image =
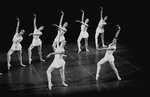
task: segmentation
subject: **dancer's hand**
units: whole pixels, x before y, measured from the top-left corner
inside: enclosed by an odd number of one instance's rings
[[[101,8],[102,11],[103,9],[103,7],[99,7]]]
[[[61,13],[64,14],[64,13],[61,9]]]
[[[46,56],[48,59],[51,55],[51,53]]]
[[[36,14],[34,13],[33,14],[36,18]]]
[[[119,25],[117,25],[118,29],[121,29]]]
[[[81,8],[81,12],[84,13],[84,12]]]
[[[19,18],[17,17],[16,18],[19,22]]]

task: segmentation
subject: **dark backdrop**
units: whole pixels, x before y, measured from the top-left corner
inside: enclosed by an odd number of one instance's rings
[[[68,43],[76,42],[77,39],[80,32],[80,23],[75,22],[76,19],[80,20],[81,18],[81,10],[82,8],[85,12],[85,18],[89,18],[89,26],[88,30],[90,37],[89,36],[89,41],[94,41],[94,37],[96,28],[100,19],[100,7],[102,6],[104,10],[103,11],[103,16],[108,16],[107,24],[105,27],[105,41],[110,43],[112,39],[117,30],[116,24],[117,25],[118,24],[122,27],[121,32],[119,36],[119,42],[135,47],[142,48],[148,44],[148,30],[146,30],[148,27],[148,7],[146,3],[140,2],[134,2],[134,3],[126,1],[127,2],[119,1],[121,2],[107,1],[98,1],[92,2],[91,0],[87,1],[77,2],[76,0],[67,2],[67,1],[63,2],[63,0],[58,1],[56,0],[52,2],[51,1],[47,2],[37,0],[39,1],[33,2],[28,2],[18,1],[8,2],[2,3],[1,10],[1,14],[0,19],[1,23],[0,42],[1,43],[0,52],[7,52],[10,48],[12,44],[12,39],[15,32],[17,22],[15,17],[19,17],[20,19],[20,26],[19,30],[23,29],[27,32],[23,35],[24,39],[21,43],[24,49],[25,48],[26,49],[31,44],[32,38],[33,37],[28,37],[29,33],[33,32],[33,18],[34,18],[32,13],[35,13],[37,16],[37,26],[39,27],[43,25],[45,27],[43,31],[42,30],[43,34],[41,37],[42,41],[43,41],[43,45],[51,45],[57,33],[56,27],[52,26],[53,22],[54,23],[58,24],[60,19],[61,14],[61,10],[63,10],[65,14],[64,17],[63,24],[65,21],[69,23],[67,27],[68,31],[65,35]]]

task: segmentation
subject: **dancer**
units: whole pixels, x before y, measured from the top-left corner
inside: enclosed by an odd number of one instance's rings
[[[101,8],[101,12],[100,14],[101,20],[99,22],[98,27],[96,29],[95,37],[95,41],[96,49],[99,49],[98,41],[98,37],[100,33],[101,34],[101,38],[102,46],[105,47],[107,46],[104,44],[104,25],[108,24],[105,22],[107,20],[107,16],[104,17],[104,20],[102,16],[103,10],[102,6]]]
[[[65,67],[65,62],[63,58],[63,56],[67,56],[63,53],[65,53],[64,47],[66,43],[65,41],[61,42],[60,46],[59,43],[59,41],[57,41],[57,46],[55,51],[54,52],[47,55],[47,58],[51,56],[51,55],[55,55],[55,57],[53,61],[47,71],[46,70],[48,81],[48,86],[50,91],[52,86],[51,79],[51,74],[54,69],[59,68],[61,76],[62,82],[62,83],[64,86],[68,86],[65,82],[65,73],[64,75]],[[60,38],[60,32],[59,34],[59,40]]]
[[[18,31],[19,33],[19,29],[20,21],[18,17],[17,19],[17,25],[15,35],[13,37],[12,43],[13,41],[13,43],[10,49],[7,54],[7,65],[9,71],[10,69],[11,64],[10,63],[11,59],[11,55],[15,52],[13,51],[18,51],[18,52],[20,63],[21,66],[25,66],[22,62],[22,47],[20,43],[23,39],[22,35],[24,34],[25,30],[21,30],[19,34]]]
[[[101,71],[101,65],[108,61],[109,62],[111,67],[114,71],[117,76],[118,80],[121,80],[120,75],[119,77],[118,71],[115,66],[114,62],[115,60],[113,54],[113,53],[116,49],[117,38],[120,32],[121,27],[120,29],[119,25],[116,26],[118,26],[118,30],[116,34],[114,39],[113,40],[111,44],[109,44],[108,48],[104,48],[100,50],[107,50],[105,54],[104,58],[103,58],[97,63],[97,67],[96,80],[98,80],[100,69]]]
[[[59,26],[56,24],[52,24],[57,27],[58,27],[58,32],[56,38],[55,37],[53,44],[52,45],[54,52],[56,49],[56,47],[59,35],[60,35],[60,39],[59,42],[61,42],[66,41],[64,35],[67,31],[66,26],[67,28],[68,23],[66,21],[63,25],[62,27],[62,21],[64,16],[64,12],[62,11],[61,10],[62,15],[60,19]]]
[[[89,19],[86,19],[84,23],[84,11],[82,10],[81,9],[82,13],[82,20],[81,21],[77,20],[75,21],[81,23],[81,31],[79,36],[77,40],[78,48],[78,53],[80,53],[81,49],[81,43],[80,43],[83,37],[85,40],[85,45],[86,51],[90,51],[88,49],[88,39],[89,35],[87,31],[88,25],[87,23],[89,22]]]
[[[37,29],[36,22],[36,16],[34,13],[34,22],[33,20],[34,26],[34,32],[29,34],[29,36],[33,35],[33,39],[31,44],[28,49],[29,60],[29,64],[31,64],[32,59],[31,58],[32,53],[31,50],[36,46],[38,46],[38,51],[40,59],[40,61],[44,61],[46,60],[42,59],[42,42],[39,37],[42,35],[41,29],[42,30],[45,28],[42,26]]]

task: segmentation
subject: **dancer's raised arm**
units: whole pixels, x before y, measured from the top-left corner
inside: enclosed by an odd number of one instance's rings
[[[100,12],[101,21],[103,18],[103,14],[102,16],[103,12],[103,7],[101,7],[101,14]]]
[[[20,21],[18,17],[16,17],[17,21],[17,25],[15,34],[16,34],[20,31],[19,30]]]
[[[82,17],[81,21],[83,24],[84,20],[84,12],[85,11],[81,10],[82,14]]]
[[[62,21],[64,16],[64,12],[62,10],[61,12],[62,14],[60,19],[59,26],[62,27]]]
[[[117,33],[115,34],[115,38],[117,38],[119,34],[121,29],[119,25],[117,25],[118,29]]]
[[[36,22],[36,14],[33,13],[34,17],[34,22],[33,20],[34,25],[34,29],[37,29]]]

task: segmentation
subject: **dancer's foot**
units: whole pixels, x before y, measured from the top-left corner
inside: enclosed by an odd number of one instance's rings
[[[31,64],[32,59],[30,57],[29,60],[29,64]]]
[[[10,70],[11,63],[10,65],[9,63],[7,64],[8,70]]]
[[[3,74],[1,73],[0,73],[1,76]]]
[[[100,50],[100,48],[96,47],[96,50]]]
[[[82,50],[78,50],[78,53],[82,52],[80,51]]]
[[[65,86],[67,86],[69,85],[65,83],[61,83]]]
[[[105,45],[103,45],[103,48],[108,47]]]
[[[48,87],[51,92],[51,89],[53,85],[54,84],[49,84]]]
[[[99,75],[96,75],[96,79],[98,82],[98,79]]]
[[[44,62],[45,60],[41,58],[40,61]]]
[[[89,50],[87,49],[85,50],[89,52]]]
[[[22,62],[21,65],[21,66],[25,67],[26,65],[25,66]]]
[[[117,79],[118,77],[118,80],[122,80],[121,79],[118,75]]]

